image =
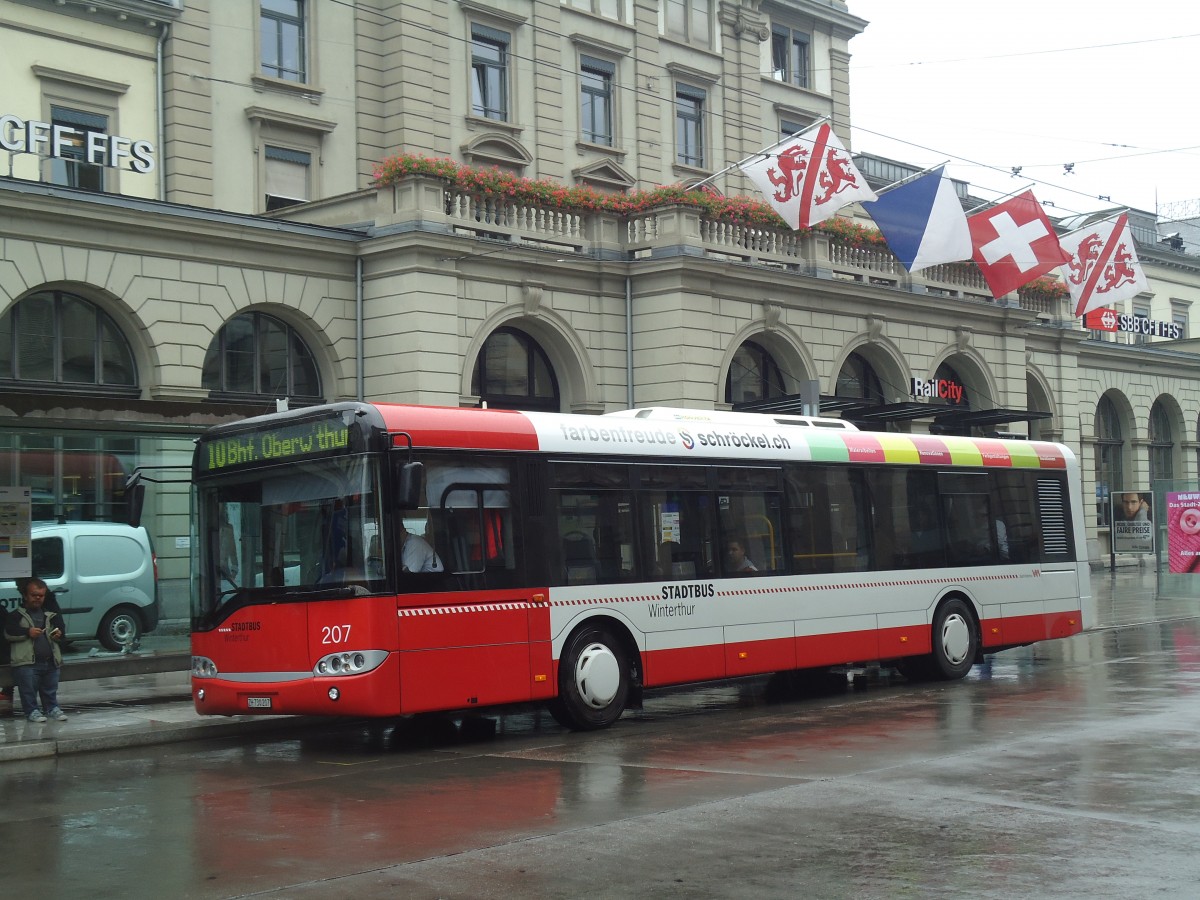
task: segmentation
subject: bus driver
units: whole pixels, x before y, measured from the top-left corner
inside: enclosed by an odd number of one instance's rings
[[[409,533],[401,521],[400,530],[400,556],[403,571],[416,573],[427,572],[435,573],[445,571],[441,560],[431,546],[421,536]]]

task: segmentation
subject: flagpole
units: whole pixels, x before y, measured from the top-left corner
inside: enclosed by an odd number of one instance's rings
[[[877,196],[899,187],[913,180],[949,163],[949,159],[928,167],[918,172],[914,173],[881,188],[876,191]]]
[[[1077,231],[1093,228],[1100,224],[1111,221],[1115,222],[1123,215],[1128,215],[1131,209],[1127,207],[1118,212],[1075,229],[1067,234],[1073,234]]]
[[[698,189],[731,171],[740,167],[754,159],[769,155],[772,150],[819,125],[831,117],[827,115],[822,115],[804,129],[782,138],[773,144],[748,156],[741,160],[728,166],[700,181],[690,185],[688,189]]]
[[[965,213],[968,215],[989,206],[993,206],[1007,199],[1015,196],[1025,191],[1031,190],[1035,183],[1030,184],[1012,191],[997,198],[991,201],[986,201],[971,209]]]

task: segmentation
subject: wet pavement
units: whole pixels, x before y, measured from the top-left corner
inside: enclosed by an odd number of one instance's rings
[[[36,725],[21,718],[0,719],[0,764],[5,761],[250,733],[266,734],[311,726],[314,720],[295,717],[264,717],[250,716],[216,717],[199,716],[193,711],[187,672],[179,671],[63,682],[60,688],[60,702],[69,717],[67,722]],[[1155,574],[1151,567],[1125,566],[1114,571],[1100,570],[1093,572],[1092,585],[1097,611],[1097,632],[1144,623],[1168,621],[1200,616],[1200,598],[1168,599],[1155,597]],[[168,655],[187,654],[187,636],[169,624],[162,633],[143,640],[142,653]],[[87,661],[89,651],[85,645],[72,657],[78,662]],[[1083,635],[1068,641],[1084,641]]]
[[[437,716],[381,728],[313,723],[292,733],[170,744],[12,761],[0,765],[0,843],[38,848],[36,866],[8,865],[3,883],[13,896],[587,898],[663,897],[978,898],[1192,898],[1200,881],[1200,758],[1200,615],[1155,599],[1143,572],[1122,572],[1100,592],[1102,626],[1084,635],[996,654],[958,683],[917,684],[881,681],[834,689],[782,679],[754,679],[660,691],[605,732],[571,735],[537,711],[458,722]],[[182,706],[170,697],[146,708]]]

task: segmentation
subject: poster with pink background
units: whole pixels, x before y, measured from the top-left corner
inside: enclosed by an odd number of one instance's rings
[[[1200,571],[1200,492],[1170,492],[1165,495],[1167,517],[1168,564],[1170,573],[1194,573]]]

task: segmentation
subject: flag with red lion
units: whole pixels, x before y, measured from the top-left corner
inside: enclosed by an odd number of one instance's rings
[[[830,217],[850,203],[877,199],[829,124],[825,122],[797,134],[741,164],[740,168],[764,194],[771,207],[794,229],[809,227]]]
[[[1059,240],[1063,250],[1070,255],[1070,260],[1061,268],[1075,306],[1075,316],[1082,316],[1093,309],[1110,306],[1149,290],[1148,281],[1140,264],[1129,227],[1127,212],[1117,218],[1101,221],[1069,233]]]

